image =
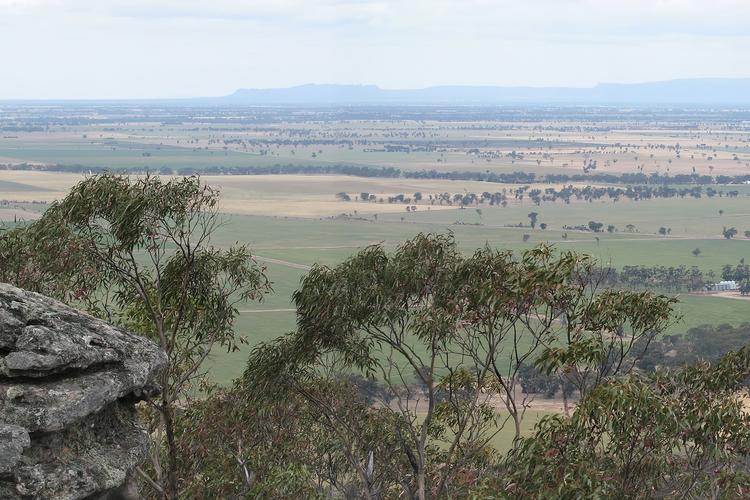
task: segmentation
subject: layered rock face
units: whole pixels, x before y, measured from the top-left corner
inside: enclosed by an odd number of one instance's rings
[[[134,404],[139,400],[156,392],[156,380],[166,364],[166,358],[161,350],[151,342],[78,311],[47,297],[0,283],[0,498],[76,499],[81,498],[128,497],[122,490],[135,466],[143,461],[147,452],[147,435],[139,425]]]

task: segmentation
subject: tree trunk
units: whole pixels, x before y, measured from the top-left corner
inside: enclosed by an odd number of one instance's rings
[[[514,449],[520,441],[521,437],[521,418],[517,410],[513,414],[514,425],[515,429]]]
[[[165,428],[165,433],[167,438],[168,456],[166,484],[164,486],[164,492],[163,496],[165,500],[175,500],[178,498],[177,475],[177,453],[174,435],[173,410],[168,400],[165,397],[162,401],[161,410]]]
[[[418,473],[417,481],[418,485],[417,496],[418,500],[425,500],[426,498],[425,472],[423,467],[419,469],[421,469]]]

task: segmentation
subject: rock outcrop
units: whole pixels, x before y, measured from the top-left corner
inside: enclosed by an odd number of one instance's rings
[[[156,392],[156,380],[167,361],[163,352],[151,342],[78,311],[47,297],[0,283],[0,498],[33,498],[58,499],[98,498],[123,486],[136,466],[144,460],[147,452],[147,435],[139,425],[134,403]]]

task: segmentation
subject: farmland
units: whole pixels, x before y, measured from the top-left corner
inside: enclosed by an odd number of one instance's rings
[[[288,108],[229,109],[41,108],[5,106],[0,111],[0,219],[10,223],[33,219],[84,176],[107,170],[143,175],[147,172],[166,176],[199,173],[205,182],[220,189],[225,223],[212,242],[222,247],[237,242],[248,243],[273,282],[274,291],[263,303],[241,306],[237,329],[252,341],[242,351],[229,354],[217,352],[211,362],[214,379],[224,384],[241,373],[251,346],[295,329],[295,316],[289,298],[310,265],[335,265],[365,246],[379,242],[390,248],[420,232],[452,232],[466,254],[485,244],[517,252],[541,243],[594,255],[604,266],[694,266],[719,280],[723,266],[750,259],[750,185],[750,117],[746,111],[683,110],[475,109],[367,108],[293,110]],[[669,331],[678,334],[697,324],[741,323],[750,318],[750,301],[680,293],[682,320]],[[635,185],[627,175],[643,175],[644,185],[696,191],[692,194],[590,196],[588,188],[625,190]],[[565,200],[557,194],[568,187],[578,192]],[[490,175],[506,175],[501,182],[486,182]],[[601,223],[601,230],[590,230],[589,222]],[[736,234],[726,239],[725,229],[736,228]]]

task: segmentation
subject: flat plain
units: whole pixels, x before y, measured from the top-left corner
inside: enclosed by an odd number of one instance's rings
[[[750,176],[750,123],[747,112],[610,110],[448,110],[446,118],[433,109],[412,110],[242,109],[161,110],[150,117],[129,109],[37,109],[17,107],[0,109],[0,220],[10,223],[34,219],[84,177],[105,170],[141,175],[147,172],[167,176],[199,173],[203,181],[220,189],[225,223],[213,239],[214,245],[249,244],[274,283],[274,293],[259,304],[242,304],[236,329],[252,341],[242,352],[216,352],[211,361],[214,380],[225,385],[243,371],[249,348],[295,329],[295,315],[290,297],[311,265],[335,265],[367,245],[382,244],[391,249],[420,232],[452,232],[466,254],[485,244],[518,252],[541,243],[594,255],[602,264],[621,269],[625,266],[694,266],[720,280],[722,267],[750,260],[750,189],[742,176]],[[750,301],[680,293],[680,321],[669,333],[681,333],[698,324],[742,323],[750,319]],[[643,182],[652,188],[667,185],[675,189],[700,189],[700,197],[682,195],[635,198],[608,195],[545,199],[529,195],[536,190],[624,189],[638,185],[619,178],[629,174],[658,175],[660,180]],[[512,176],[493,183],[483,179],[500,174]],[[725,239],[725,228],[736,228],[736,236]],[[597,233],[588,228],[590,221],[603,224]],[[518,172],[535,174],[533,178],[511,178]],[[499,196],[492,202],[483,193]],[[680,183],[669,178],[682,175]],[[397,169],[381,175],[381,169]]]

